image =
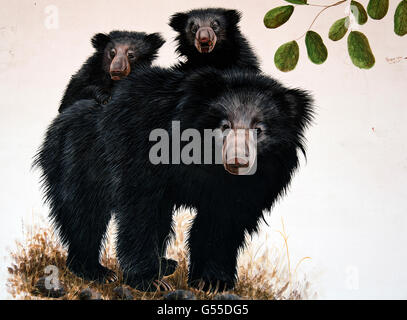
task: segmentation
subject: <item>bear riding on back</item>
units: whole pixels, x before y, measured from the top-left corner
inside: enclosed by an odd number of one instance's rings
[[[92,45],[96,50],[94,54],[85,62],[77,73],[73,75],[66,89],[59,108],[59,113],[79,100],[86,99],[94,99],[99,104],[106,104],[109,100],[111,96],[111,90],[116,82],[126,77],[139,66],[150,66],[152,62],[156,57],[159,49],[165,42],[158,33],[148,34],[141,32],[117,31],[113,31],[108,34],[100,33],[93,36],[91,40]]]
[[[190,11],[177,13],[173,15],[170,19],[169,25],[178,33],[176,39],[178,43],[176,50],[178,54],[187,61],[178,63],[175,68],[182,71],[189,71],[201,67],[211,66],[220,69],[224,69],[232,67],[246,68],[256,72],[260,71],[258,60],[250,45],[240,31],[239,24],[242,15],[237,10],[218,8],[211,8],[207,9],[195,9]]]

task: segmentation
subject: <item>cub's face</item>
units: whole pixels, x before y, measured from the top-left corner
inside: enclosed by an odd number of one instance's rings
[[[105,59],[105,66],[109,66],[109,73],[112,80],[120,80],[128,76],[133,66],[133,69],[139,57],[138,50],[138,45],[135,41],[123,42],[116,41],[112,41],[108,43],[105,49],[104,55]]]
[[[228,41],[228,35],[230,31],[236,28],[240,18],[240,14],[236,10],[216,9],[203,9],[201,10],[194,10],[184,13],[177,13],[172,16],[170,22],[170,26],[179,33],[179,39],[181,40],[182,44],[194,49],[203,54],[211,53],[216,48],[220,46],[226,41]]]
[[[95,35],[92,39],[92,44],[97,51],[103,55],[103,68],[105,72],[109,74],[112,80],[120,80],[128,76],[131,71],[135,68],[137,64],[144,62],[150,62],[155,58],[159,48],[163,45],[164,41],[159,34],[148,34],[136,32],[117,31],[113,31],[108,34],[104,34],[100,33]]]

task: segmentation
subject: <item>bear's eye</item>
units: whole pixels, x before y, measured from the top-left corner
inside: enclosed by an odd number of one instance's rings
[[[194,35],[198,30],[198,25],[194,24],[193,24],[191,28],[191,31]]]
[[[212,22],[211,25],[212,28],[215,32],[219,30],[220,25],[218,21],[216,20]]]
[[[257,123],[255,127],[255,128],[257,135],[258,136],[262,134],[265,130],[265,125],[262,123]]]
[[[116,54],[116,50],[113,48],[112,48],[109,53],[110,54],[110,58],[114,58]]]
[[[221,123],[220,127],[222,131],[224,131],[230,129],[231,129],[231,123],[227,120],[223,120]]]
[[[134,60],[136,58],[135,53],[135,52],[131,50],[130,49],[127,53],[128,58],[132,60]]]

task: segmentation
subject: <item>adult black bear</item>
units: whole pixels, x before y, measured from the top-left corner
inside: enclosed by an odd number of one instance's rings
[[[178,32],[176,39],[178,43],[176,51],[182,56],[186,58],[186,62],[181,62],[175,67],[184,71],[194,69],[200,67],[210,66],[222,69],[233,67],[249,68],[254,71],[259,71],[259,65],[257,58],[246,39],[241,33],[238,26],[241,16],[239,11],[220,8],[211,8],[207,9],[197,9],[186,12],[177,13],[172,16],[169,24],[174,30]]]
[[[190,262],[189,283],[195,287],[203,280],[205,289],[218,285],[221,290],[233,287],[236,277],[236,261],[239,248],[243,245],[245,232],[255,231],[264,209],[269,209],[278,197],[284,194],[298,165],[298,151],[304,152],[304,131],[312,117],[311,99],[306,92],[296,89],[287,89],[271,78],[252,72],[244,72],[238,69],[220,71],[212,68],[205,68],[185,77],[184,73],[157,68],[145,69],[132,74],[117,86],[111,100],[104,108],[84,107],[79,103],[57,117],[48,130],[45,141],[35,161],[42,168],[47,201],[51,208],[51,215],[68,250],[68,262],[71,270],[88,278],[101,279],[109,272],[99,264],[99,249],[113,208],[118,222],[117,253],[127,284],[139,289],[150,290],[152,281],[162,276],[161,268],[168,268],[167,260],[162,259],[171,230],[173,207],[182,205],[196,208],[198,212],[189,235]],[[257,153],[249,150],[257,161],[257,171],[250,175],[235,175],[248,164],[236,158],[231,162],[223,158],[223,164],[187,164],[175,161],[181,150],[167,150],[181,139],[171,130],[178,120],[181,130],[191,128],[203,135],[204,129],[235,130],[257,130]],[[161,133],[169,132],[166,142],[165,134],[160,141],[168,146],[160,151],[161,156],[172,155],[162,162],[175,164],[154,164],[151,154],[157,127]],[[223,147],[234,146],[236,141],[227,134]]]
[[[112,88],[115,82],[127,76],[137,65],[150,65],[156,57],[158,50],[165,42],[158,33],[148,34],[141,32],[113,31],[108,34],[100,33],[93,36],[91,42],[96,51],[92,56],[88,58],[77,73],[73,75],[66,89],[59,108],[59,112],[61,112],[78,100],[85,99],[94,99],[101,104],[105,104],[110,98]]]

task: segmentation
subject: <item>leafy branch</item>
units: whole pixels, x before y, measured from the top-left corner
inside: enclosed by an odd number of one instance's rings
[[[340,5],[341,4],[346,2],[348,0],[343,0],[336,3],[329,5],[324,6],[322,5],[310,5],[313,6],[323,7],[324,8],[320,11],[318,13],[315,17],[308,29],[302,36],[297,39],[297,41],[304,37],[309,30],[310,32],[310,30],[318,18],[323,12],[329,8]]]
[[[264,23],[267,28],[273,29],[277,28],[287,22],[292,15],[296,7],[293,5],[320,7],[322,8],[315,17],[306,32],[295,40],[286,43],[280,46],[277,50],[274,57],[274,62],[278,69],[284,72],[291,71],[296,67],[299,57],[299,47],[297,42],[304,37],[308,56],[311,61],[316,64],[321,64],[325,62],[328,56],[328,50],[323,41],[322,37],[316,32],[311,30],[315,23],[322,13],[330,8],[335,7],[350,2],[350,14],[334,22],[329,30],[328,36],[330,40],[335,41],[341,40],[348,32],[351,22],[351,15],[353,15],[355,22],[360,25],[364,25],[368,20],[368,15],[371,19],[378,20],[383,19],[387,14],[389,7],[389,0],[369,0],[367,11],[362,4],[356,1],[342,0],[332,4],[328,5],[309,4],[307,0],[284,0],[292,5],[290,5],[277,7],[267,12],[264,18]],[[369,69],[375,65],[375,58],[370,46],[368,39],[362,32],[351,30],[348,36],[347,43],[349,56],[354,65],[360,68]],[[394,33],[400,36],[407,34],[407,0],[402,0],[399,4],[394,14]]]

